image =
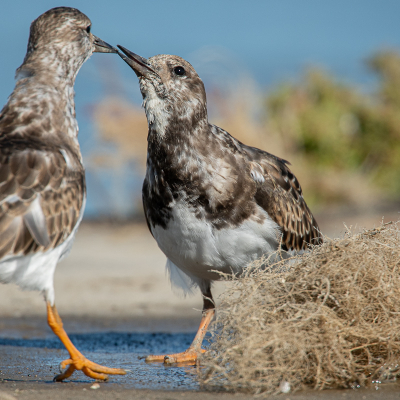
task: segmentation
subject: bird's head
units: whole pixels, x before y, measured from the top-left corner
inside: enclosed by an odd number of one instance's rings
[[[75,75],[84,62],[88,59],[93,52],[97,52],[116,53],[118,51],[110,45],[93,35],[91,31],[91,21],[87,16],[75,8],[65,7],[59,7],[48,10],[31,23],[27,52],[24,63],[33,63],[39,69],[49,68],[60,69],[60,74],[67,71],[71,74]]]
[[[197,120],[207,118],[206,107],[206,95],[204,85],[202,81],[190,63],[178,56],[172,55],[157,55],[147,59],[140,56],[119,45],[119,49],[124,53],[118,52],[121,57],[134,71],[139,79],[145,109],[149,124],[159,124],[168,121],[186,119],[193,124]]]

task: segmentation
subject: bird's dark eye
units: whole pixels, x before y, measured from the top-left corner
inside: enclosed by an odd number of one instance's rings
[[[88,27],[87,25],[86,32],[89,34],[91,30],[91,25],[89,25]]]
[[[178,66],[174,68],[174,72],[175,74],[180,76],[185,75],[186,71],[185,70],[182,66]]]

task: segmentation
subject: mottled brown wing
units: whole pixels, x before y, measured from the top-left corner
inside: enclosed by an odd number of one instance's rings
[[[26,143],[0,143],[0,259],[6,256],[15,255],[25,255],[57,246],[66,240],[73,230],[78,220],[82,208],[85,182],[83,169],[80,165],[79,160],[74,160],[72,153],[68,153],[69,167],[66,163],[65,150],[37,148],[27,148]],[[71,164],[79,168],[71,168]]]
[[[255,178],[257,185],[257,190],[255,194],[255,200],[270,216],[282,229],[282,248],[285,250],[305,250],[310,244],[313,245],[321,244],[323,240],[320,230],[316,221],[305,201],[302,194],[302,190],[297,179],[286,165],[286,161],[257,149],[249,148],[248,150],[252,156],[251,168],[253,180]],[[261,174],[264,179],[256,179]]]

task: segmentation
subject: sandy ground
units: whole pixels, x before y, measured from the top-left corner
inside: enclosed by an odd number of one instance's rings
[[[55,275],[55,284],[56,302],[60,315],[111,317],[115,318],[148,316],[153,317],[179,315],[186,316],[201,315],[192,308],[200,309],[202,305],[200,294],[184,299],[172,293],[170,284],[165,272],[165,257],[160,250],[145,225],[114,226],[110,225],[82,224],[70,255],[58,265]],[[1,287],[0,316],[10,316],[43,315],[44,311],[43,301],[39,293],[23,292],[14,285],[4,285]]]
[[[108,365],[131,369],[133,372],[124,377],[112,377],[108,383],[101,383],[98,390],[91,389],[93,382],[79,374],[75,374],[73,382],[58,384],[51,383],[58,364],[67,354],[52,334],[46,323],[44,302],[40,294],[33,292],[24,292],[14,285],[0,285],[0,400],[8,399],[87,398],[109,399],[141,397],[145,399],[172,399],[187,395],[191,398],[221,399],[230,398],[252,398],[242,394],[204,393],[199,387],[194,369],[188,368],[166,368],[160,365],[147,364],[136,358],[151,352],[158,352],[183,350],[190,342],[200,320],[202,301],[200,295],[184,298],[175,295],[165,274],[165,258],[144,225],[127,225],[123,226],[83,223],[80,229],[70,256],[57,267],[55,278],[56,304],[68,332],[72,334],[72,339],[90,358]],[[333,238],[344,233],[343,222],[357,228],[378,226],[382,220],[398,220],[400,215],[396,210],[367,215],[326,213],[317,216],[322,231]],[[396,385],[381,386],[379,390],[314,392],[283,395],[280,399],[378,399],[392,399],[400,397],[400,391]],[[216,298],[224,290],[224,283],[217,283],[215,292]]]

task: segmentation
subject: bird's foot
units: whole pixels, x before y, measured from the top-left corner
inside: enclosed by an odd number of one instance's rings
[[[181,363],[187,365],[195,365],[197,361],[199,355],[207,351],[203,349],[197,350],[193,348],[190,348],[183,352],[165,355],[150,355],[146,357],[145,362],[162,362],[165,364],[170,364]]]
[[[122,369],[115,368],[111,368],[100,365],[93,362],[82,356],[72,359],[68,359],[61,362],[60,365],[61,374],[54,377],[53,381],[62,381],[66,379],[72,375],[75,370],[81,370],[86,375],[91,378],[104,381],[108,380],[108,374],[117,375],[125,375],[126,371]]]

